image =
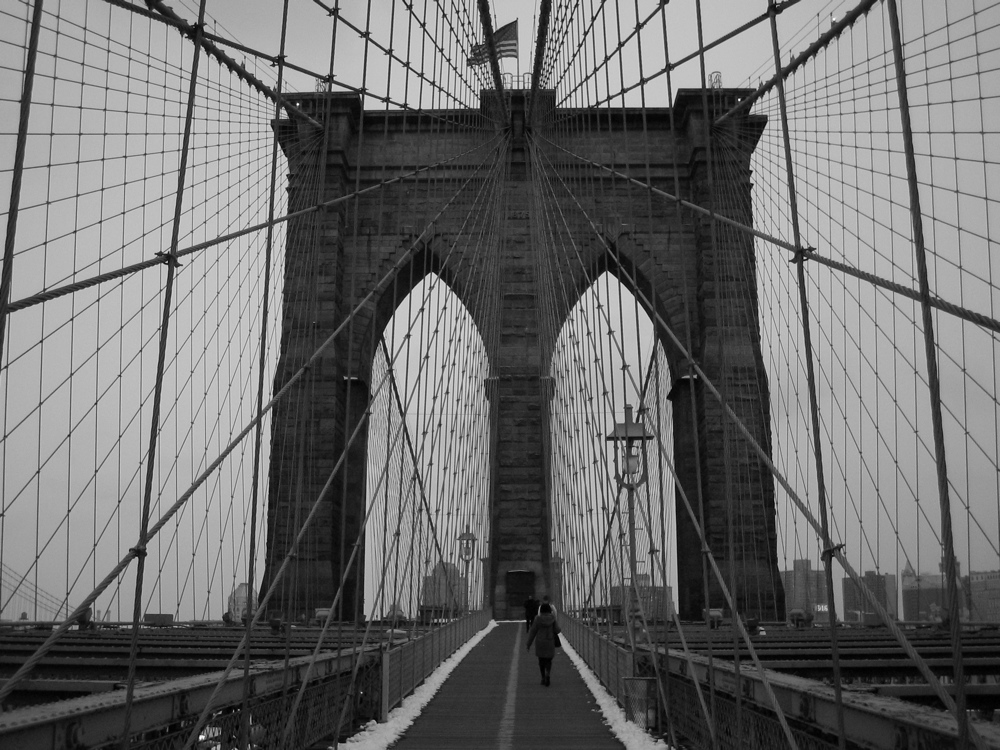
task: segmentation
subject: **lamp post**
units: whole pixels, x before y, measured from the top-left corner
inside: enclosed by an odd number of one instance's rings
[[[465,532],[458,537],[459,545],[459,554],[460,558],[465,564],[465,575],[466,611],[471,611],[470,604],[470,596],[469,567],[474,555],[474,550],[477,539],[475,535],[471,532],[467,524]]]
[[[628,507],[629,559],[629,568],[632,593],[629,598],[629,635],[633,651],[636,643],[636,623],[638,587],[636,577],[635,498],[635,490],[646,482],[648,476],[643,447],[645,441],[653,439],[654,435],[646,430],[644,425],[632,420],[632,406],[627,404],[625,408],[625,421],[617,424],[606,440],[615,443],[614,459],[615,477],[619,486],[627,490]]]

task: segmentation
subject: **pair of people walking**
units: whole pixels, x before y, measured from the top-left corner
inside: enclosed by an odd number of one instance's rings
[[[550,686],[552,662],[555,654],[555,649],[560,646],[558,635],[561,631],[553,607],[546,602],[541,604],[538,614],[533,620],[528,631],[527,649],[530,651],[533,641],[535,645],[535,653],[538,660],[541,677],[541,685]]]

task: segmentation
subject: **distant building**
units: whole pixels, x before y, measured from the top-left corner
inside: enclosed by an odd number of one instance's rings
[[[668,586],[657,586],[651,585],[649,574],[638,574],[637,581],[638,598],[642,613],[648,621],[662,622],[671,619],[675,612],[673,604],[672,587]],[[610,587],[610,614],[613,621],[620,623],[626,620],[632,600],[632,586],[627,585],[614,585]]]
[[[903,619],[907,621],[941,621],[947,614],[947,589],[946,578],[943,574],[921,573],[917,574],[909,562],[901,573],[903,608]],[[967,618],[964,587],[960,581],[955,583],[959,597],[960,618]],[[960,570],[956,564],[956,571]]]
[[[971,572],[968,578],[968,582],[970,606],[970,620],[978,622],[1000,622],[1000,571],[987,571],[985,572]]]
[[[467,582],[455,564],[441,561],[434,566],[430,575],[425,576],[420,601],[420,609],[424,619],[452,616],[465,611],[467,599]]]
[[[394,602],[385,613],[384,620],[403,621],[407,620],[407,616],[406,612],[398,602]]]
[[[829,615],[825,570],[812,570],[812,561],[807,559],[798,559],[793,561],[793,570],[781,572],[783,588],[784,586],[786,613],[798,609],[807,615],[812,615],[815,622],[829,622]]]
[[[228,613],[232,622],[238,623],[253,615],[255,608],[254,604],[255,598],[253,589],[246,583],[241,583],[234,590],[229,597],[228,602]]]
[[[842,581],[842,588],[844,607],[843,618],[844,622],[861,622],[872,624],[880,623],[880,619],[860,587],[852,579],[845,577]],[[861,580],[873,595],[880,606],[885,609],[892,619],[898,619],[898,596],[896,575],[890,574],[880,574],[874,571],[866,571]]]

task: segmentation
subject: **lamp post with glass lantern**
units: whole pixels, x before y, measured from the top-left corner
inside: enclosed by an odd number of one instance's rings
[[[636,643],[636,628],[640,624],[636,622],[638,589],[636,574],[635,490],[647,481],[647,470],[643,445],[645,441],[653,439],[654,435],[645,429],[644,425],[632,420],[632,406],[627,404],[625,408],[625,421],[617,424],[606,440],[615,443],[614,457],[615,477],[619,486],[627,490],[628,507],[629,559],[629,568],[633,592],[629,604],[629,636],[633,650]]]
[[[459,545],[459,554],[460,558],[465,564],[465,575],[466,611],[471,611],[469,571],[470,564],[474,556],[474,550],[477,539],[475,535],[471,532],[467,524],[465,532],[458,537]]]

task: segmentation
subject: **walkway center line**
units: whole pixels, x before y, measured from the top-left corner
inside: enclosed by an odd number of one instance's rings
[[[504,710],[500,722],[498,738],[498,750],[512,750],[512,744],[515,719],[515,705],[520,657],[520,645],[522,641],[522,629],[518,626],[517,637],[515,641],[506,691]]]

